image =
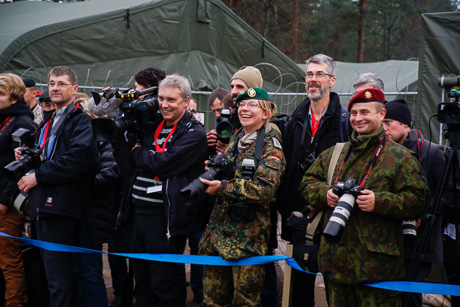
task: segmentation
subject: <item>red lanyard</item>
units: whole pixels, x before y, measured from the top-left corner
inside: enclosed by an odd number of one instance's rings
[[[13,122],[16,118],[17,117],[14,117],[8,116],[2,123],[0,127],[0,134],[3,134]]]
[[[363,189],[366,181],[367,181],[370,172],[372,168],[378,161],[380,157],[383,152],[384,147],[385,147],[387,142],[387,138],[386,135],[384,135],[377,148],[375,152],[371,161],[371,164],[364,178],[360,184],[360,188]],[[339,176],[347,154],[346,154],[344,159],[339,167],[337,176],[335,180],[334,185],[337,183]]]
[[[48,121],[45,125],[45,130],[43,136],[43,143],[40,149],[40,151],[42,151],[44,147],[47,143],[49,136],[49,129],[51,125],[52,116],[50,116]]]
[[[311,114],[311,120],[312,118],[311,124],[311,128],[312,136],[314,137],[318,129],[320,123],[321,117],[316,123],[316,121],[314,116],[312,112]]]
[[[163,120],[157,128],[154,136],[154,140],[156,151],[157,152],[161,153],[164,152],[168,139],[172,136],[175,131],[177,124],[173,126],[173,127],[163,143],[163,147],[161,149],[157,142],[157,139],[160,134],[164,124],[165,120]]]

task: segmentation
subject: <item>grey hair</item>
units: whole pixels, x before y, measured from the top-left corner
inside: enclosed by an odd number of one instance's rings
[[[317,54],[313,56],[306,60],[306,63],[307,67],[310,63],[321,64],[326,63],[328,66],[328,73],[331,75],[335,76],[337,72],[337,66],[333,58],[323,54]]]
[[[354,89],[355,88],[363,84],[369,83],[374,88],[380,89],[380,90],[384,91],[384,84],[382,79],[380,75],[376,73],[368,72],[360,75],[356,80],[353,85]]]
[[[190,83],[188,79],[180,75],[176,74],[171,74],[173,75],[168,75],[166,78],[161,81],[160,82],[159,89],[167,87],[178,88],[180,91],[181,96],[184,100],[188,97],[192,97],[191,87]]]

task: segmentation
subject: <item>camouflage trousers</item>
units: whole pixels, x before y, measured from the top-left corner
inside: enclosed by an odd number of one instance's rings
[[[205,266],[205,271],[203,283],[204,289],[204,296],[208,306],[260,306],[261,300],[261,291],[263,286],[265,274],[265,265],[258,265],[256,266],[235,266],[231,267],[223,266]]]
[[[328,302],[330,307],[347,307],[351,306],[370,307],[380,306],[397,307],[401,307],[400,292],[384,290],[359,284],[347,284],[326,280],[326,288],[328,295]]]

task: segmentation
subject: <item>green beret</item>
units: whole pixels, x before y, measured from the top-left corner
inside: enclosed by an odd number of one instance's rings
[[[260,88],[248,88],[244,93],[237,96],[236,103],[237,103],[243,100],[253,99],[266,100],[268,101],[269,100],[269,96],[267,92],[264,89]]]

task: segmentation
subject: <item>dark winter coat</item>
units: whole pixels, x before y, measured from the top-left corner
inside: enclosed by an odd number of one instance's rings
[[[42,163],[39,168],[35,170],[36,177],[38,185],[29,191],[29,199],[31,207],[36,209],[39,218],[48,214],[78,218],[85,217],[85,206],[93,184],[97,161],[97,144],[93,136],[91,121],[90,116],[85,113],[80,105],[73,102],[68,107],[70,109],[61,125],[55,133],[57,135],[50,158]],[[35,136],[39,137],[40,131]]]
[[[91,228],[91,232],[93,236],[93,242],[97,245],[112,240],[115,232],[115,220],[116,216],[115,201],[115,188],[118,176],[119,176],[119,169],[114,157],[112,148],[110,143],[99,142],[98,147],[98,158],[97,169],[91,194],[87,203],[89,222]]]
[[[33,114],[28,105],[23,101],[25,100],[21,99],[14,104],[0,112],[0,126],[9,117],[15,117],[14,121],[8,126],[5,122],[5,125],[1,127],[6,128],[3,132],[0,132],[0,203],[6,206],[12,206],[11,199],[17,188],[17,182],[13,180],[8,180],[7,176],[3,173],[3,168],[11,162],[15,160],[14,149],[22,145],[12,140],[11,135],[13,133],[20,128],[24,128],[29,130],[33,134],[37,126],[36,125],[33,120]]]
[[[187,111],[180,120],[174,133],[169,139],[171,143],[165,152],[152,154],[154,135],[159,122],[151,129],[147,131],[143,146],[135,149],[131,153],[131,146],[123,140],[113,143],[114,155],[123,175],[129,179],[129,185],[124,193],[120,210],[120,216],[126,221],[130,219],[129,214],[132,205],[131,201],[132,187],[139,169],[155,175],[161,179],[163,183],[162,187],[163,201],[165,212],[165,216],[168,220],[168,236],[183,235],[202,231],[206,225],[207,208],[196,202],[186,205],[187,200],[180,190],[191,182],[204,172],[204,162],[207,157],[207,142],[206,133],[200,123]]]
[[[425,176],[429,187],[429,191],[433,200],[442,176],[442,168],[445,160],[443,146],[424,140],[420,131],[418,131],[418,138],[416,129],[411,129],[408,134],[402,145],[415,153],[419,159],[425,172]],[[441,198],[441,202],[438,210],[438,214],[430,236],[425,254],[424,262],[443,263],[442,221],[442,215],[445,199]],[[405,258],[414,259],[413,251],[422,238],[426,223],[426,219],[422,217],[422,222],[420,226],[417,230],[417,240],[405,240],[404,245]]]
[[[338,142],[344,142],[348,140],[348,136],[345,130],[341,128],[340,122],[343,116],[348,118],[348,112],[341,107],[339,97],[336,93],[330,92],[330,102],[314,138],[311,133],[311,122],[307,120],[307,127],[303,146],[301,146],[301,142],[303,127],[311,104],[310,99],[304,100],[296,109],[292,114],[287,126],[286,132],[283,136],[283,150],[287,163],[286,172],[277,196],[276,206],[282,217],[282,238],[286,240],[291,240],[291,230],[284,225],[293,211],[300,211],[307,205],[298,192],[298,187],[305,172],[297,165],[311,154],[315,158],[323,151],[333,146]],[[347,122],[348,128],[348,133],[351,133],[352,129]]]

